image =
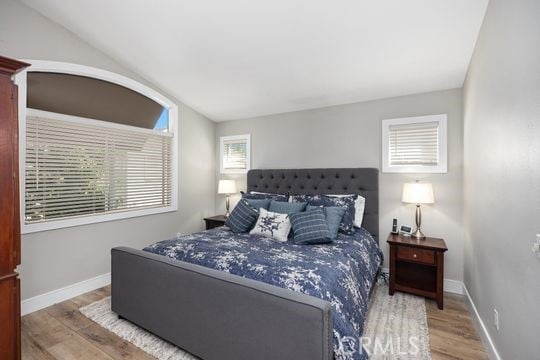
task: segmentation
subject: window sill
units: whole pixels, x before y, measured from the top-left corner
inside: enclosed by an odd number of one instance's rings
[[[385,173],[422,173],[426,174],[433,173],[433,174],[440,173],[448,173],[447,167],[443,165],[435,166],[390,166],[383,165],[382,172]]]
[[[246,173],[250,170],[248,169],[223,169],[219,172],[222,174],[248,174]]]
[[[161,207],[146,209],[122,211],[112,213],[97,215],[89,215],[65,219],[55,220],[37,223],[25,224],[23,218],[21,221],[21,234],[27,234],[51,230],[73,227],[92,224],[96,224],[111,221],[131,218],[177,211],[177,206],[168,206],[166,207]]]

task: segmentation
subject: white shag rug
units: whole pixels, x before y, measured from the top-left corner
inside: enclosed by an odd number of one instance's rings
[[[369,355],[369,359],[430,360],[429,339],[424,298],[397,292],[392,296],[388,296],[388,287],[377,285],[372,296],[363,336],[361,341]],[[104,328],[112,332],[151,355],[161,360],[196,360],[199,359],[166,341],[127,321],[119,318],[111,309],[111,301],[109,297],[80,308],[81,313]]]

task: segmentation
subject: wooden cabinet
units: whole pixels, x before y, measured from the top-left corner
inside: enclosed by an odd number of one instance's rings
[[[206,231],[217,227],[222,226],[225,224],[226,218],[224,215],[218,215],[212,217],[204,218],[205,223],[206,227]]]
[[[447,251],[447,247],[443,239],[433,238],[427,238],[419,240],[412,237],[390,234],[387,241],[390,246],[390,275],[389,294],[393,295],[395,291],[400,291],[435,299],[439,308],[443,310],[444,255],[444,252]]]
[[[0,56],[0,359],[20,359],[20,282],[15,269],[20,263],[20,240],[18,166],[19,162],[18,149],[18,117],[17,88],[11,79],[15,73],[29,64],[6,58]]]

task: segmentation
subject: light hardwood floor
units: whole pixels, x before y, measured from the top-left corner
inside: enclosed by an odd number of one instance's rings
[[[24,359],[152,359],[149,355],[88,319],[78,311],[79,308],[110,295],[110,287],[105,287],[22,317],[22,355]],[[452,294],[445,294],[445,307],[444,311],[439,310],[435,302],[426,299],[426,304],[432,359],[488,359],[487,355],[475,329],[465,303],[464,297]]]
[[[444,310],[439,310],[435,301],[430,300],[426,300],[426,307],[432,359],[488,359],[488,356],[473,323],[473,321],[467,307],[464,296],[449,293],[445,293],[444,302]]]

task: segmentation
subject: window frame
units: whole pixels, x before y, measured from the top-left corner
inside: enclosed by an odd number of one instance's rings
[[[101,69],[75,64],[59,62],[32,60],[25,60],[32,65],[19,73],[13,78],[18,86],[19,143],[19,177],[20,215],[21,233],[24,234],[104,222],[163,213],[174,212],[178,210],[178,172],[179,166],[178,162],[179,134],[178,106],[173,102],[156,91],[136,81],[121,75]],[[151,99],[167,109],[169,118],[168,131],[173,137],[171,162],[172,172],[172,193],[171,204],[167,206],[148,209],[129,210],[116,213],[102,214],[94,214],[39,223],[26,224],[25,219],[25,174],[26,142],[27,92],[27,72],[50,72],[84,76],[113,83],[135,91]]]
[[[250,170],[251,166],[251,134],[241,134],[239,135],[221,136],[220,139],[219,155],[220,157],[220,174],[246,174]],[[225,142],[233,140],[245,140],[246,144],[246,169],[228,169],[224,168],[223,159],[224,150]]]
[[[438,114],[432,115],[390,119],[382,120],[382,172],[387,173],[448,173],[447,148],[447,114]],[[437,122],[439,129],[438,133],[439,155],[439,160],[437,165],[390,165],[389,134],[391,125],[403,125],[427,123]]]

